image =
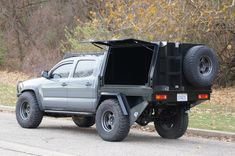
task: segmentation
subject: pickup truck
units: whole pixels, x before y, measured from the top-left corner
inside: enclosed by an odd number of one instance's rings
[[[191,108],[209,99],[212,91],[211,87],[218,71],[218,62],[215,52],[210,48],[202,44],[177,43],[169,42],[150,42],[133,39],[125,39],[123,40],[99,41],[92,41],[91,43],[98,47],[108,46],[108,50],[102,53],[86,54],[81,53],[67,55],[49,71],[43,71],[40,78],[25,81],[17,83],[17,93],[18,99],[16,107],[16,117],[20,126],[24,128],[35,128],[39,126],[44,116],[67,117],[71,117],[75,124],[80,127],[90,127],[96,124],[96,128],[101,138],[107,141],[121,141],[126,138],[129,132],[130,128],[135,122],[142,126],[146,126],[149,122],[154,122],[155,128],[159,135],[164,138],[171,139],[176,139],[182,136],[185,132],[188,126],[188,113]]]

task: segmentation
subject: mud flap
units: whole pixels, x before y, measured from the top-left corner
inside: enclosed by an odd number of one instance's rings
[[[147,107],[148,103],[147,101],[144,101],[140,103],[130,109],[130,115],[129,113],[130,121],[130,126],[134,124],[135,122],[139,117],[145,109]]]

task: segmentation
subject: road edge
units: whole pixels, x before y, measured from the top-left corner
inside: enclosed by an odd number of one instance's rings
[[[187,133],[194,135],[195,135],[208,138],[216,138],[220,139],[224,140],[222,139],[233,141],[235,141],[235,133],[229,132],[220,131],[214,130],[198,129],[199,128],[189,128],[187,131]]]
[[[222,140],[230,142],[235,142],[235,133],[231,132],[222,131],[212,130],[203,129],[193,128],[187,128],[186,135],[187,136],[207,138],[210,138],[218,140]],[[155,132],[155,128],[153,124],[154,123],[151,123],[144,127],[142,127],[137,124],[135,124],[131,127],[134,128],[139,129],[144,131]]]
[[[14,113],[15,111],[15,107],[11,106],[7,106],[3,105],[0,104],[0,112],[9,112]]]
[[[197,136],[207,138],[213,138],[224,139],[228,140],[235,141],[235,133],[222,131],[212,130],[201,129],[195,128],[188,128],[186,133],[187,133],[188,136]],[[136,124],[135,124],[131,127],[134,128],[142,130],[151,132],[156,131],[153,129],[155,129],[153,124],[150,124],[144,127],[139,126]],[[14,113],[15,111],[15,107],[11,106],[0,105],[0,112],[5,112]]]

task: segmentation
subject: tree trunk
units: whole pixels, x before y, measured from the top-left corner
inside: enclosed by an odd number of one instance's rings
[[[17,45],[19,52],[19,56],[20,64],[19,69],[22,69],[23,65],[23,61],[25,56],[23,50],[22,44],[20,38],[20,34],[18,30],[16,28],[15,31],[17,41]]]

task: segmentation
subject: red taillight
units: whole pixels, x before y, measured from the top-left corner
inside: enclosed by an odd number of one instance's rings
[[[157,101],[162,101],[167,99],[167,95],[163,94],[157,94],[155,97]]]
[[[203,100],[204,99],[208,99],[209,97],[209,95],[207,94],[198,94],[198,99]]]

